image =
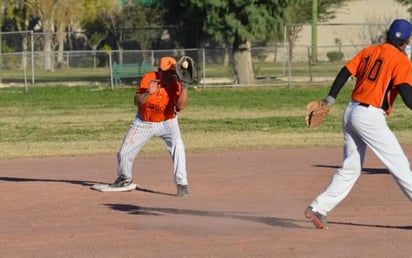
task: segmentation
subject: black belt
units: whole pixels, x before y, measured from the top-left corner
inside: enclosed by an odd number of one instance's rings
[[[367,108],[372,105],[369,104],[360,102],[359,103],[358,105],[360,106],[367,107]],[[386,109],[381,107],[382,110],[387,111],[388,109],[387,107]]]

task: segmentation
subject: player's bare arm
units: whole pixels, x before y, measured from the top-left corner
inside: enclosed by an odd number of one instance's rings
[[[145,104],[150,95],[151,95],[158,91],[160,87],[160,81],[158,80],[151,80],[149,83],[147,91],[146,91],[142,93],[137,93],[134,98],[134,103],[136,106]]]
[[[178,112],[186,108],[188,100],[188,92],[187,87],[185,88],[182,87],[182,90],[180,95],[177,100],[176,107],[176,111]]]

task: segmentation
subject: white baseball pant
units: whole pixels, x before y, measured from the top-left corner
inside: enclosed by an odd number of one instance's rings
[[[387,125],[385,112],[382,109],[371,106],[367,107],[361,106],[357,102],[351,101],[345,111],[343,117],[344,143],[343,156],[343,165],[336,173],[327,187],[311,204],[313,210],[325,215],[335,207],[347,196],[357,180],[360,176],[365,156],[366,147],[369,147],[388,169],[391,174],[405,195],[412,201],[412,175],[409,162],[400,145],[396,137]]]
[[[165,142],[167,146],[167,149],[173,161],[173,173],[175,184],[188,185],[187,177],[185,149],[181,135],[177,115],[175,118],[160,122],[147,122],[140,119],[137,114],[125,136],[121,147],[117,155],[118,161],[118,175],[127,178],[133,178],[132,169],[135,158],[142,147],[153,137],[161,137]]]

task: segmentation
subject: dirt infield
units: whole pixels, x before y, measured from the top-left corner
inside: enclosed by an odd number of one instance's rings
[[[91,184],[114,181],[116,166],[115,155],[110,156],[31,159],[13,160],[0,160],[0,257],[375,257],[412,257],[412,205],[401,192],[382,164],[369,152],[366,160],[364,172],[347,199],[329,214],[330,229],[326,231],[316,229],[303,217],[303,210],[308,204],[325,186],[341,162],[341,148],[323,149],[306,148],[256,151],[188,154],[190,196],[183,198],[174,197],[175,188],[172,182],[171,161],[167,155],[138,157],[134,170],[135,181],[146,191],[135,191],[124,193],[102,193],[90,190]],[[404,148],[408,156],[412,158],[412,146]]]

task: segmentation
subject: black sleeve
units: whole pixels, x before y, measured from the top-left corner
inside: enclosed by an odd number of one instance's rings
[[[412,86],[408,84],[405,83],[398,86],[397,88],[400,94],[405,105],[411,109],[412,109]]]
[[[336,99],[340,91],[345,84],[348,79],[351,75],[351,74],[348,69],[344,66],[337,75],[332,85],[328,95],[331,96]]]

